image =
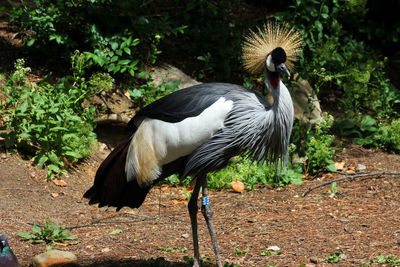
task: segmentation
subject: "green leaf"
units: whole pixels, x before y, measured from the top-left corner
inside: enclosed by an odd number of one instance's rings
[[[132,43],[132,46],[136,46],[140,43],[140,39],[136,38],[135,38]]]
[[[54,132],[63,131],[68,131],[68,129],[64,127],[58,126],[50,128],[50,131]]]
[[[49,167],[48,168],[49,172],[55,173],[59,173],[60,171],[59,167],[57,165],[51,164],[47,166]]]
[[[128,47],[126,47],[123,49],[125,52],[126,53],[129,55],[131,55],[131,49]]]
[[[322,32],[323,28],[323,26],[321,22],[319,21],[315,21],[315,25],[317,29],[321,32]]]
[[[110,235],[112,235],[119,234],[123,232],[124,231],[120,229],[116,229],[118,230],[115,230],[111,232],[110,231]]]
[[[119,57],[117,56],[113,56],[110,61],[114,63],[115,62],[117,61]]]
[[[124,59],[126,60],[121,60],[117,63],[121,65],[126,65],[130,63],[132,61],[129,59]]]
[[[116,65],[113,69],[114,74],[115,73],[118,72],[121,68],[121,66],[120,65]]]
[[[131,98],[135,99],[138,98],[143,97],[143,94],[141,90],[137,89],[132,89],[134,90],[128,90],[129,94],[130,94]]]
[[[26,100],[23,102],[22,103],[20,107],[20,109],[21,113],[25,113],[27,111],[28,107],[28,101]]]
[[[34,38],[32,38],[28,41],[27,46],[31,47],[31,45],[32,47],[35,42],[37,40]]]
[[[116,50],[119,46],[120,45],[116,42],[112,42],[111,45],[112,50]]]
[[[69,151],[65,152],[64,154],[71,157],[75,159],[81,159],[82,157],[82,155],[77,152]]]
[[[42,228],[38,227],[40,226],[34,225],[33,225],[31,229],[33,232],[37,233],[41,233],[42,232]]]
[[[18,232],[17,236],[18,234],[18,236],[23,238],[25,239],[29,239],[27,240],[34,238],[34,235],[30,233],[26,232]]]
[[[58,156],[52,151],[50,151],[49,153],[48,151],[48,156],[51,162],[55,164],[58,164],[59,162]]]
[[[39,164],[37,164],[39,168],[43,169],[45,164],[49,158],[45,155],[44,154],[39,158],[38,163]]]
[[[337,171],[335,165],[333,161],[332,162],[324,168],[326,169],[326,170],[330,172],[335,172]]]

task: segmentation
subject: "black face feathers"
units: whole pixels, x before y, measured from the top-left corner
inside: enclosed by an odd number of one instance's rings
[[[287,58],[286,53],[284,49],[280,47],[276,47],[271,53],[271,56],[273,61],[275,65],[278,65],[282,63],[285,63]]]

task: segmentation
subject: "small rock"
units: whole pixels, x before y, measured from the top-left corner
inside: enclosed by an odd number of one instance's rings
[[[321,260],[317,257],[311,257],[310,260],[311,263],[318,264],[320,261]]]
[[[77,258],[72,252],[56,250],[51,250],[46,252],[38,255],[33,258],[33,266],[36,267],[40,267],[63,266],[79,266],[76,264]]]
[[[184,238],[188,238],[189,236],[189,234],[182,234],[183,239]]]
[[[101,251],[102,253],[106,253],[111,251],[111,249],[106,247],[107,248],[103,248]]]
[[[267,249],[267,250],[272,251],[280,251],[280,248],[277,246],[269,246]]]
[[[1,158],[4,159],[8,158],[7,157],[7,155],[5,154],[1,154]]]
[[[358,164],[356,168],[357,171],[362,171],[366,170],[366,166],[361,164]]]

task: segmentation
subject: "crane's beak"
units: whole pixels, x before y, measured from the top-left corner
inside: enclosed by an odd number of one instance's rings
[[[283,63],[280,64],[276,66],[276,70],[285,74],[289,77],[290,77],[290,73],[285,64]]]

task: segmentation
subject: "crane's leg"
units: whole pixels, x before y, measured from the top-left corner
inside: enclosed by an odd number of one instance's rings
[[[218,267],[223,267],[222,263],[221,262],[219,251],[217,243],[215,231],[212,218],[213,212],[209,202],[207,184],[207,180],[205,176],[201,178],[202,186],[202,206],[201,208],[202,212],[207,224],[211,238],[214,251],[216,258],[216,262]]]
[[[200,265],[200,258],[198,242],[197,218],[198,208],[198,198],[199,192],[201,185],[201,179],[196,179],[196,183],[193,191],[191,195],[190,200],[188,204],[188,208],[191,222],[192,232],[194,251],[194,263],[193,267],[199,267]]]

